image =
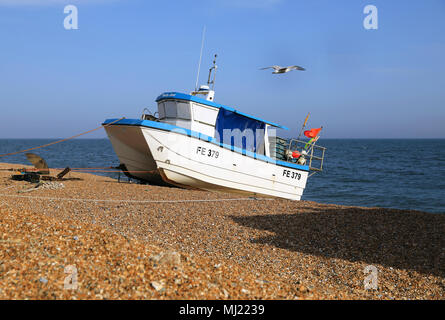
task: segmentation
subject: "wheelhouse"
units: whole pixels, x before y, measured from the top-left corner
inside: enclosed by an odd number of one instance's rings
[[[275,128],[287,129],[286,127],[240,112],[230,107],[213,102],[196,96],[175,92],[167,92],[160,95],[156,100],[158,107],[158,115],[159,121],[204,134],[226,144],[269,157],[271,156],[271,147],[269,141],[269,136],[275,136]]]

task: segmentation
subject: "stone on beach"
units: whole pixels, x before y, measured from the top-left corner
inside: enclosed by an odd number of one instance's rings
[[[177,266],[181,264],[181,256],[178,252],[172,251],[168,251],[166,252],[162,252],[158,254],[151,256],[150,259],[151,260],[155,263],[162,265],[164,264]]]
[[[164,289],[164,286],[162,282],[158,281],[153,281],[152,280],[151,285],[156,291],[162,291],[160,290]]]

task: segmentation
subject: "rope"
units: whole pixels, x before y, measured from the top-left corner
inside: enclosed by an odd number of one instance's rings
[[[3,191],[9,189],[13,187],[15,187],[15,185],[11,185],[11,186],[1,189],[0,190],[1,191]]]
[[[198,199],[176,200],[130,200],[132,199],[127,200],[123,199],[119,200],[109,199],[90,199],[68,198],[53,198],[49,197],[29,196],[9,194],[0,194],[0,196],[5,197],[11,197],[32,199],[51,200],[63,201],[96,202],[115,202],[120,203],[118,202],[141,203],[178,203],[201,202],[212,202],[235,201],[272,201],[275,199],[267,198],[240,198],[218,199]]]
[[[63,139],[53,142],[43,145],[23,150],[15,152],[3,154],[0,154],[0,157],[10,156],[29,151],[45,147],[59,143],[70,140],[83,135],[93,132],[102,128],[103,127],[111,125],[125,118],[123,117],[110,123],[105,125],[101,125],[101,126],[91,130],[84,132],[68,138]]]
[[[115,167],[107,166],[109,167],[100,167],[82,168],[72,168],[70,167],[71,170],[81,170],[79,171],[86,170],[94,170],[111,169],[115,169]],[[44,169],[32,168],[4,168],[6,169],[0,168],[0,171],[15,171],[21,169],[26,169],[26,171],[41,171]],[[45,169],[52,170],[63,170],[66,168],[47,168]]]
[[[71,172],[76,172],[80,173],[87,172],[93,172],[91,173],[98,172],[108,173],[119,172],[136,173],[153,173],[157,171],[157,168],[156,170],[144,171],[133,171],[115,170],[74,170]]]
[[[95,170],[108,169],[112,169],[114,168],[110,166],[108,167],[98,167],[82,168],[69,168],[72,170]],[[64,169],[66,168],[52,168],[50,169],[59,170]]]
[[[118,172],[139,173],[153,173],[157,171],[157,169],[155,170],[132,170],[134,171],[126,170],[110,170],[115,168],[113,167],[105,167],[103,168],[70,168],[72,173],[73,172],[79,172],[77,173],[90,172],[94,173],[97,172],[111,173],[115,172],[118,173]],[[34,171],[38,172],[46,169],[30,168],[26,168],[27,173],[28,172],[32,172]],[[0,171],[18,171],[21,169],[25,169],[23,168],[12,168],[10,169],[0,169]],[[48,171],[49,170],[62,170],[66,168],[47,168]],[[103,169],[111,169],[109,170],[101,170]]]

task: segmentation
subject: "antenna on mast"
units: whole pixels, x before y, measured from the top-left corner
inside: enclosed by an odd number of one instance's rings
[[[212,90],[214,90],[215,80],[217,67],[216,62],[217,54],[215,54],[214,58],[213,65],[209,70],[209,75],[207,84],[210,85],[211,83],[212,87]],[[213,78],[211,81],[211,77],[212,71],[213,69]]]
[[[202,41],[200,55],[198,67],[197,78],[196,77],[195,91],[199,90],[198,89],[198,85],[200,70],[201,62],[202,58],[202,54],[204,43],[205,36],[206,26],[203,27],[202,37]]]

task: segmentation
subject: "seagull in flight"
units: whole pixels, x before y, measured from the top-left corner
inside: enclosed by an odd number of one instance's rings
[[[302,67],[294,65],[293,66],[283,67],[276,65],[267,67],[259,69],[261,70],[270,69],[270,68],[274,69],[273,74],[277,74],[286,73],[290,71],[295,70],[305,71],[306,69]]]

